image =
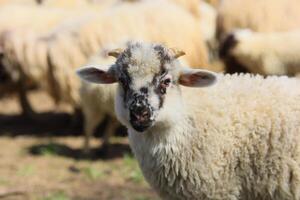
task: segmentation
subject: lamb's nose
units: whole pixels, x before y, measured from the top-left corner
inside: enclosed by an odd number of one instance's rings
[[[131,115],[131,119],[135,121],[137,121],[141,123],[148,121],[150,118],[150,109],[148,107],[144,106],[132,106],[130,110]]]

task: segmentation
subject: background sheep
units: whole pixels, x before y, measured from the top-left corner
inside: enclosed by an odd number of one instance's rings
[[[218,10],[217,29],[217,36],[220,42],[223,43],[224,38],[229,34],[236,29],[244,29],[244,28],[259,32],[281,32],[292,31],[300,28],[300,15],[298,11],[298,7],[300,6],[300,2],[296,0],[236,0],[223,0]],[[223,61],[225,61],[226,67],[226,71],[230,73],[237,72],[246,72],[245,68],[238,63],[231,59],[227,59]]]
[[[300,140],[298,136],[300,128],[300,80],[295,78],[279,77],[270,77],[266,79],[260,76],[240,75],[217,75],[209,71],[185,69],[176,60],[177,56],[161,45],[134,43],[119,55],[116,63],[107,69],[96,66],[92,66],[80,69],[77,73],[85,80],[97,83],[106,84],[118,82],[115,107],[118,118],[128,129],[130,144],[133,151],[147,180],[163,199],[293,199],[300,199],[300,155]],[[190,87],[207,87],[199,90],[179,86],[179,84]]]
[[[300,31],[261,33],[253,32],[250,30],[237,30],[228,36],[221,48],[221,56],[226,60],[233,60],[244,68],[244,69],[253,73],[257,73],[265,75],[295,75],[300,72],[300,44]]]
[[[254,31],[262,32],[281,31],[287,31],[299,28],[300,24],[300,14],[298,11],[300,4],[299,0],[223,0],[219,7],[218,14],[218,31],[219,39],[231,32],[235,29],[240,28],[248,28]]]

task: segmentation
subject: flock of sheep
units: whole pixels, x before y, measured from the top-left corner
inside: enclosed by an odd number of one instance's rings
[[[103,147],[109,146],[109,139],[121,122],[128,128],[130,144],[148,181],[164,199],[300,199],[300,134],[299,82],[298,78],[279,77],[262,77],[270,75],[298,76],[300,71],[300,0],[111,0],[0,0],[0,93],[17,92],[23,112],[28,117],[34,118],[35,114],[27,98],[30,87],[37,87],[47,92],[56,104],[66,103],[74,109],[74,122],[77,111],[82,111],[84,118],[84,131],[85,135],[84,150],[89,152],[89,139],[100,122],[108,116],[110,120],[105,130]],[[224,62],[224,68],[220,70],[228,73],[247,72],[264,75],[225,75],[209,72],[218,70],[214,64],[219,58]],[[178,84],[193,87],[205,87],[200,90],[186,89],[181,94]],[[84,65],[91,66],[108,66],[103,68],[93,67],[84,68],[78,72],[82,79],[75,75],[75,70]],[[118,80],[122,86],[91,84],[86,81],[100,83],[113,83]],[[150,76],[156,80],[141,88]],[[157,118],[155,128],[148,130],[154,118]],[[140,71],[126,69],[137,64]],[[202,132],[197,135],[190,135],[195,132]],[[140,132],[147,131],[146,136]]]
[[[66,103],[74,108],[74,115],[79,110],[83,112],[85,137],[84,150],[89,152],[89,139],[100,122],[108,116],[110,120],[104,132],[103,148],[109,146],[109,138],[121,123],[127,126],[131,146],[149,183],[166,199],[300,199],[300,171],[299,110],[299,82],[298,78],[276,77],[262,78],[268,75],[280,75],[297,76],[300,71],[300,0],[294,0],[97,0],[0,0],[0,85],[1,93],[14,88],[19,95],[23,113],[29,117],[35,118],[35,114],[27,98],[28,88],[34,86],[46,91],[57,105]],[[165,122],[156,130],[150,130],[147,137],[135,130],[147,130],[148,125],[139,125],[152,115]],[[264,76],[242,75],[217,75],[206,70],[216,71],[215,63],[220,57],[225,67],[221,70],[228,73],[245,72],[260,74]],[[139,91],[127,91],[131,83],[140,85],[150,77],[157,77],[159,73],[163,82],[156,86],[153,82]],[[195,87],[205,87],[209,85],[216,85],[197,91],[188,89],[181,93],[177,91],[176,81],[181,85]],[[141,62],[143,67],[160,63],[161,68],[145,69],[122,71]],[[110,66],[116,59],[116,64],[104,70],[96,67],[85,68],[78,72],[82,79],[75,75],[75,70],[84,65],[93,66]],[[101,85],[88,83],[86,80],[98,83],[113,83],[120,79],[122,89],[115,84]],[[139,104],[153,104],[150,110],[140,110]],[[196,129],[202,133],[194,136],[189,133]],[[167,79],[166,71],[170,73],[175,80]],[[201,164],[198,169],[187,163]],[[201,102],[195,97],[195,93],[201,95]],[[174,92],[164,97],[167,89]],[[155,132],[163,132],[165,135],[156,136]],[[185,123],[183,127],[176,124],[180,121]],[[137,121],[128,121],[128,115]],[[163,45],[148,45],[153,42]],[[131,44],[131,40],[140,42]],[[189,112],[194,113],[188,118]],[[115,113],[115,103],[118,120]],[[169,49],[165,47],[177,47]]]

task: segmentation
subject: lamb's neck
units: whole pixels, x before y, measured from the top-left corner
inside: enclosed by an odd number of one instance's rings
[[[176,120],[176,123],[171,123],[171,125],[165,125],[170,123],[168,122],[164,123],[162,122],[158,123],[148,131],[144,133],[140,133],[133,130],[129,130],[129,138],[131,146],[136,156],[139,160],[145,157],[151,158],[152,157],[156,157],[156,154],[173,154],[171,155],[166,155],[167,157],[179,155],[179,152],[185,151],[185,148],[190,146],[193,142],[193,136],[196,130],[194,126],[194,122],[192,118],[185,113],[181,113],[181,118]]]

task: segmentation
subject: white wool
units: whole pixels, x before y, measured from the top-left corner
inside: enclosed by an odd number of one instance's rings
[[[260,76],[242,75],[218,75],[218,81],[214,86],[198,89],[182,87],[182,98],[179,93],[171,95],[171,100],[164,105],[171,108],[164,112],[166,116],[164,123],[157,125],[142,134],[129,128],[129,140],[134,153],[146,178],[163,199],[271,199],[300,199],[300,193],[300,147],[300,140],[298,136],[300,129],[300,80],[284,77],[270,77],[266,79]],[[166,126],[167,122],[172,125]]]

